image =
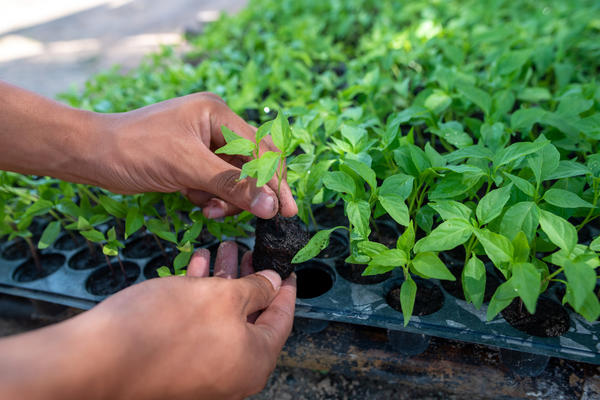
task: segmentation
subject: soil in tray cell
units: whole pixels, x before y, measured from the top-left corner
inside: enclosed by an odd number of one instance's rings
[[[324,249],[321,252],[317,257],[318,258],[328,259],[332,258],[345,257],[347,254],[349,245],[346,239],[341,235],[335,233],[331,235],[329,245]]]
[[[570,320],[567,312],[563,306],[556,302],[546,297],[540,297],[538,300],[535,314],[530,314],[520,299],[516,299],[506,308],[501,313],[505,320],[512,326],[517,329],[530,335],[541,337],[552,337],[559,336],[567,332],[570,326]]]
[[[361,284],[366,284],[366,285],[379,283],[384,281],[391,277],[392,273],[391,271],[384,274],[376,275],[362,276],[362,274],[367,267],[367,265],[361,264],[351,264],[347,263],[342,259],[337,259],[336,262],[336,270],[340,276],[349,281],[354,283]]]
[[[85,239],[81,236],[77,234],[73,234],[65,233],[59,238],[57,240],[53,245],[53,247],[59,250],[69,251],[74,250],[81,247],[85,244]]]
[[[144,258],[149,257],[161,251],[161,249],[155,238],[151,235],[143,235],[126,244],[126,247],[122,251],[124,256],[131,258]],[[161,245],[164,249],[167,244],[166,242],[161,241]]]
[[[92,247],[93,251],[91,254],[90,250],[87,246],[73,255],[68,261],[68,266],[73,269],[78,270],[82,270],[91,269],[101,265],[106,264],[106,258],[103,253],[99,245],[94,244]]]
[[[297,279],[297,297],[301,299],[311,299],[322,295],[328,292],[333,287],[334,279],[334,274],[330,267],[322,263],[310,261],[299,265],[296,271]]]
[[[256,271],[267,269],[272,269],[279,273],[282,279],[286,279],[294,270],[295,265],[291,264],[291,260],[298,251],[305,246],[309,239],[309,235],[298,218],[285,218],[278,215],[269,220],[258,219],[256,227],[256,239],[253,254],[253,266]]]
[[[417,316],[422,316],[432,314],[440,310],[444,303],[444,297],[440,288],[432,283],[418,279],[414,281],[417,285],[417,290],[415,302],[412,315]],[[401,283],[391,289],[386,296],[386,301],[391,307],[397,311],[402,312],[400,299]]]
[[[374,227],[373,225],[371,234],[369,236],[370,241],[378,242],[384,245],[389,248],[395,248],[399,234],[394,227],[388,224],[379,222]]]
[[[40,268],[37,267],[32,257],[18,267],[14,272],[13,279],[18,282],[29,282],[44,278],[50,275],[59,269],[65,263],[65,257],[60,254],[39,254]]]
[[[86,290],[93,295],[110,295],[129,286],[135,282],[140,274],[140,270],[136,264],[129,262],[123,262],[123,266],[125,270],[125,275],[122,273],[119,263],[112,263],[112,270],[107,266],[102,267],[91,274],[86,282]]]
[[[1,256],[6,260],[12,261],[26,258],[30,255],[29,248],[26,242],[21,239],[17,239],[3,250]]]
[[[160,277],[156,271],[159,268],[163,266],[168,266],[172,274],[174,274],[173,261],[174,260],[173,253],[169,251],[166,256],[162,254],[158,255],[149,261],[144,268],[143,272],[146,279],[151,279]]]
[[[336,206],[330,207],[323,206],[316,209],[314,213],[315,220],[317,224],[323,227],[346,226],[348,225],[348,220],[345,215],[344,208],[342,204],[337,204]]]

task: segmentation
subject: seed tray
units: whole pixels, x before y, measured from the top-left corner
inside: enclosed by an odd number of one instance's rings
[[[405,332],[417,334],[426,339],[426,335],[488,345],[522,352],[600,364],[600,322],[590,323],[575,313],[569,311],[570,329],[563,336],[546,338],[528,335],[512,327],[500,316],[486,323],[486,303],[479,311],[465,301],[452,296],[435,280],[430,281],[443,292],[443,306],[435,313],[422,316],[413,316],[408,325],[404,327],[402,313],[395,310],[388,305],[385,298],[388,291],[402,282],[402,271],[395,270],[389,278],[382,282],[368,285],[351,283],[340,275],[336,269],[336,263],[344,259],[345,255],[330,258],[317,258],[299,266],[297,270],[299,289],[299,297],[296,303],[296,316],[314,320],[317,325],[324,326],[321,321],[336,321],[388,329],[392,332]],[[63,265],[47,277],[29,282],[19,282],[14,279],[15,272],[25,260],[10,260],[0,257],[0,292],[42,300],[88,310],[106,297],[92,294],[86,289],[90,276],[103,267],[99,266],[85,270],[76,270],[68,266],[68,261],[77,253],[85,249],[85,245],[73,250],[65,251],[49,247],[40,254],[62,254],[66,260]],[[145,280],[144,267],[160,253],[157,246],[153,253],[140,258],[122,256],[122,260],[133,263],[139,270],[139,274],[133,282],[137,283]],[[252,249],[254,238],[237,238],[238,242]],[[9,242],[0,246],[0,255],[14,243]],[[556,291],[551,289],[546,295],[558,301]],[[216,241],[201,246],[215,248]]]

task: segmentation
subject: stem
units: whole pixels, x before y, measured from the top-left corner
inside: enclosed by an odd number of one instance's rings
[[[124,266],[120,257],[119,253],[117,251],[117,257],[120,268],[124,278],[125,280],[127,277]]]
[[[164,248],[164,247],[157,236],[156,235],[152,233],[151,235],[153,236],[164,257],[165,261],[165,262],[169,263],[168,255],[167,254]]]
[[[465,265],[466,265],[470,258],[472,251],[473,248],[477,240],[475,235],[472,235],[466,247],[465,248],[466,253],[465,256]]]
[[[38,272],[38,273],[42,273],[42,269],[38,253],[36,248],[31,239],[27,237],[22,238],[24,239],[28,246],[31,254],[34,261],[35,266]]]
[[[91,199],[97,204],[100,204],[98,197],[94,194],[86,187],[84,185],[80,185],[79,188]]]
[[[564,268],[562,267],[561,267],[553,273],[549,275],[545,279],[545,280],[550,281],[550,280],[561,272],[562,272]]]
[[[314,214],[311,207],[310,208],[310,204],[308,207],[308,211],[311,222],[316,230],[318,227]]]
[[[577,231],[581,230],[585,225],[596,217],[592,217],[594,211],[596,207],[598,200],[600,196],[600,192],[598,189],[598,180],[594,179],[593,186],[594,198],[592,203],[594,207],[590,208],[590,210],[587,215],[581,223],[576,227]]]
[[[111,262],[106,254],[104,254],[104,256],[106,263],[108,266],[114,279],[116,280],[116,275],[113,267]]]

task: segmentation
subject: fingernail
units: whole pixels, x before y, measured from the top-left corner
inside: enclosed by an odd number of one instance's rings
[[[281,279],[280,275],[276,272],[272,270],[263,270],[258,272],[255,274],[265,277],[270,282],[276,292],[279,289],[281,285]]]
[[[223,209],[219,207],[205,207],[204,210],[204,214],[207,218],[212,219],[214,219],[224,217],[225,213],[224,209]]]
[[[261,191],[253,200],[250,207],[250,211],[254,214],[260,217],[272,217],[275,209],[275,202],[273,197]]]

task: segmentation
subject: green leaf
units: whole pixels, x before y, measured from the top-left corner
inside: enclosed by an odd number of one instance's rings
[[[255,148],[255,143],[249,140],[244,138],[240,138],[227,143],[226,145],[216,150],[215,154],[240,155],[247,156],[251,156]]]
[[[286,153],[291,141],[291,131],[287,117],[286,118],[281,110],[280,110],[272,124],[270,133],[272,138],[275,145],[281,152]]]
[[[126,218],[127,212],[127,207],[125,204],[105,195],[98,196],[98,200],[101,205],[106,211],[108,213],[118,218],[122,219]]]
[[[534,103],[538,103],[542,101],[547,101],[552,99],[552,96],[548,89],[543,87],[531,87],[529,88],[525,88],[518,94],[517,98],[524,101]]]
[[[435,114],[440,114],[449,107],[453,100],[444,92],[440,90],[436,90],[428,96],[423,105],[430,110]]]
[[[81,235],[91,242],[100,243],[105,241],[105,238],[102,232],[99,231],[94,229],[90,229],[92,230],[80,231]]]
[[[369,263],[370,266],[374,265],[378,266],[391,267],[400,267],[405,265],[408,261],[408,257],[406,252],[402,250],[398,249],[387,249],[372,257],[371,261]]]
[[[238,135],[224,125],[221,126],[221,131],[226,142],[227,143],[229,143],[235,140],[242,139],[242,137]]]
[[[472,214],[472,210],[467,206],[462,203],[452,200],[440,200],[429,204],[441,217],[444,220],[454,219],[458,218],[459,219],[470,220]]]
[[[546,140],[541,141],[531,142],[518,142],[511,145],[505,148],[498,152],[494,158],[493,163],[495,168],[505,165],[538,151],[549,142]]]
[[[381,205],[394,220],[399,224],[404,226],[408,225],[410,221],[409,210],[402,197],[398,196],[390,195],[383,195],[379,194],[378,200]]]
[[[172,275],[170,269],[166,266],[162,266],[156,269],[156,271],[157,275],[162,278],[163,277],[173,276]]]
[[[483,303],[485,293],[486,279],[486,270],[482,261],[480,260],[473,254],[465,265],[463,269],[461,277],[465,296],[466,300],[471,302],[478,310]]]
[[[485,252],[496,267],[502,270],[505,263],[508,263],[512,261],[514,253],[514,249],[510,240],[504,236],[493,232],[487,229],[481,229],[474,232],[477,238],[484,248]]]
[[[590,174],[591,172],[587,166],[581,163],[575,161],[569,160],[561,160],[558,166],[546,179],[550,180],[566,178]]]
[[[357,244],[358,249],[363,253],[371,258],[389,249],[383,244],[377,242],[373,242],[366,240],[358,243]]]
[[[346,193],[350,194],[352,198],[355,198],[356,196],[357,189],[355,181],[346,173],[342,171],[335,171],[329,172],[323,177],[323,183],[325,187],[331,190],[341,193]]]
[[[473,144],[473,141],[471,136],[465,132],[463,126],[459,122],[455,121],[450,121],[448,122],[439,124],[437,128],[432,127],[430,128],[431,132],[435,134],[445,140],[452,145],[458,148],[461,148],[469,146]]]
[[[404,232],[398,239],[396,245],[397,248],[406,251],[408,255],[413,248],[415,243],[415,239],[416,233],[414,228],[414,224],[411,220]]]
[[[346,209],[349,221],[353,226],[358,233],[365,239],[369,236],[370,232],[369,223],[371,210],[368,202],[361,200],[357,201],[353,201],[346,203]]]
[[[193,254],[193,250],[188,252],[180,252],[175,258],[173,262],[173,264],[175,271],[181,270],[187,266]]]
[[[106,236],[108,241],[111,242],[115,241],[116,239],[116,231],[115,227],[112,227],[107,231]]]
[[[139,208],[133,207],[128,209],[125,221],[125,239],[126,239],[133,234],[139,230],[144,224],[144,217],[142,213]]]
[[[512,241],[513,246],[514,250],[514,262],[527,262],[529,258],[530,248],[528,240],[524,232],[523,231],[519,231]]]
[[[257,187],[263,186],[269,182],[276,172],[279,165],[280,159],[280,155],[281,154],[269,151],[261,155],[258,162],[257,181]]]
[[[514,289],[523,301],[529,313],[534,314],[535,312],[537,299],[540,293],[541,281],[540,273],[532,263],[517,263],[512,265],[512,276],[511,281]]]
[[[537,152],[530,155],[527,159],[528,164],[534,174],[538,187],[541,182],[547,179],[559,167],[560,159],[560,154],[554,145],[548,144]]]
[[[501,188],[493,190],[486,194],[477,205],[476,212],[477,217],[481,225],[491,222],[501,214],[510,197],[510,192],[513,185],[508,185]]]
[[[437,227],[427,236],[418,241],[415,245],[414,249],[415,253],[434,251],[443,251],[450,250],[466,242],[471,236],[473,232],[473,227],[467,220],[459,219],[451,219],[444,222]]]
[[[243,164],[240,175],[239,180],[245,179],[246,177],[257,178],[259,169],[260,169],[260,159],[254,159],[250,161],[249,161],[244,164]]]
[[[572,304],[575,309],[582,307],[585,301],[587,296],[590,292],[593,293],[596,283],[596,275],[595,270],[584,263],[577,263],[567,260],[564,266],[564,271],[568,284],[571,289],[571,294],[573,302]]]
[[[29,206],[24,214],[24,217],[31,217],[46,214],[53,208],[53,203],[47,200],[40,198],[33,203]]]
[[[302,263],[311,259],[319,255],[322,250],[326,248],[329,244],[330,236],[333,231],[342,227],[338,226],[327,230],[323,230],[316,233],[303,248],[296,253],[291,262],[294,264]]]
[[[355,172],[363,179],[367,182],[372,189],[375,189],[377,186],[376,175],[374,171],[370,167],[364,163],[356,160],[346,159],[343,164],[347,166]]]
[[[574,193],[561,189],[556,189],[552,188],[545,192],[543,199],[550,204],[551,204],[560,208],[594,208],[594,205],[582,199]]]
[[[412,315],[416,296],[417,290],[416,284],[408,274],[405,281],[402,284],[400,294],[400,300],[404,322],[404,326],[407,326],[409,322]]]
[[[532,128],[535,123],[541,122],[547,113],[546,111],[540,108],[533,108],[523,109],[523,108],[514,112],[511,116],[510,120],[511,124],[511,128],[516,131],[523,132],[529,132]]]
[[[195,241],[200,234],[204,225],[203,220],[201,220],[198,222],[193,223],[191,227],[185,231],[185,232],[181,241],[181,243],[184,243],[191,242]]]
[[[511,181],[516,186],[524,193],[529,196],[531,197],[535,197],[536,193],[536,189],[535,188],[531,183],[526,180],[522,178],[508,173],[504,173]]]
[[[434,252],[423,252],[417,254],[412,261],[412,265],[419,274],[427,278],[455,281],[455,278],[445,265]]]
[[[169,225],[162,221],[155,219],[150,219],[146,221],[146,226],[150,232],[154,234],[163,239],[176,244],[178,243],[176,235],[170,231]]]
[[[503,217],[500,226],[500,233],[512,240],[513,240],[520,231],[524,232],[529,242],[533,242],[539,223],[539,214],[538,209],[535,203],[527,201],[518,203],[508,208]]]
[[[361,275],[364,276],[368,276],[379,275],[384,274],[396,268],[396,266],[389,266],[373,264],[369,264],[365,269]]]
[[[270,133],[273,123],[273,121],[268,121],[260,126],[257,130],[255,137],[256,143],[260,143],[262,139]]]
[[[44,249],[48,247],[54,243],[58,237],[60,233],[61,229],[61,225],[59,221],[53,221],[48,224],[44,230],[38,243],[38,249]]]
[[[600,236],[598,236],[591,242],[589,246],[591,250],[598,252],[600,252]]]
[[[386,178],[382,183],[378,191],[379,195],[388,196],[399,196],[402,200],[406,200],[410,195],[412,193],[414,181],[414,177],[408,175],[402,174],[396,174]]]
[[[512,302],[514,298],[518,296],[517,292],[512,285],[512,280],[508,280],[500,285],[497,289],[489,303],[486,316],[488,321],[492,320],[492,319]]]
[[[574,248],[577,243],[577,232],[574,226],[564,219],[552,213],[545,210],[539,209],[541,227],[548,237],[550,241],[560,248],[565,250],[570,253]]]
[[[341,127],[341,135],[352,145],[355,150],[363,138],[367,137],[367,132],[364,128],[356,126],[352,126],[344,124]]]
[[[457,86],[457,88],[460,94],[465,97],[470,101],[478,106],[483,111],[485,115],[489,115],[490,110],[491,106],[491,98],[489,94],[482,90],[473,86],[466,84],[461,84]]]
[[[497,72],[501,75],[508,75],[515,72],[520,71],[522,68],[529,60],[531,56],[531,50],[527,49],[517,50],[509,51],[504,54],[498,59],[497,64]]]

